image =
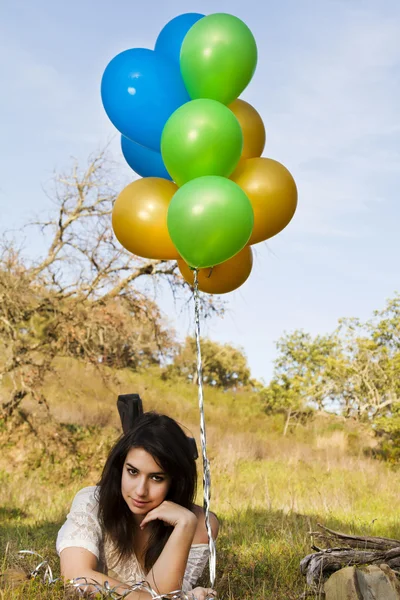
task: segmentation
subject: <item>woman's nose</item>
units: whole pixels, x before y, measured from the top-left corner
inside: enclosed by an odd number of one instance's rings
[[[136,493],[140,496],[146,496],[147,494],[147,481],[145,477],[140,477],[137,481]]]

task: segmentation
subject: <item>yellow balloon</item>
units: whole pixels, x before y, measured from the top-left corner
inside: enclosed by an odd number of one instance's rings
[[[199,289],[204,292],[211,294],[221,294],[228,293],[240,287],[247,279],[251,273],[253,262],[253,255],[250,247],[246,245],[240,252],[230,259],[211,268],[199,269],[198,276]],[[194,282],[194,273],[183,259],[177,260],[180,271],[185,280],[193,287]]]
[[[254,214],[254,228],[248,244],[252,245],[272,237],[284,229],[292,219],[297,206],[297,187],[291,174],[280,162],[267,158],[253,158],[242,161],[231,176],[232,180],[238,184],[246,193],[252,205]]]
[[[136,255],[147,258],[156,259],[176,259],[180,256],[175,247],[170,237],[167,226],[167,213],[169,204],[178,187],[171,181],[159,178],[149,177],[136,180],[125,188],[117,198],[113,208],[112,217],[112,224],[115,235],[124,248]]]
[[[241,126],[243,134],[243,148],[240,160],[255,157],[260,157],[264,149],[266,137],[265,128],[261,117],[257,111],[248,103],[240,99],[236,99],[233,103],[229,105],[229,109],[234,113]]]

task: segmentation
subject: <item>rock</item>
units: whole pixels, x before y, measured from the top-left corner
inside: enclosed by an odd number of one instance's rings
[[[379,565],[381,569],[388,577],[392,583],[392,584],[394,588],[400,596],[400,582],[398,578],[396,573],[386,564],[382,564],[380,565]]]
[[[324,589],[326,596],[326,600],[359,600],[362,598],[358,593],[354,567],[346,567],[339,570],[330,577],[325,584]]]
[[[400,600],[400,584],[397,579],[395,572],[390,569],[387,565],[371,565],[362,567],[346,567],[336,572],[329,578],[325,584],[324,589],[326,596],[326,600]]]

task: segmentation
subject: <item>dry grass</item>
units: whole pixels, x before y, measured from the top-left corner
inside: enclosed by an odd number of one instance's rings
[[[318,522],[343,531],[400,538],[400,485],[397,473],[383,464],[364,456],[363,448],[372,443],[368,433],[351,423],[345,423],[335,418],[319,418],[291,429],[283,438],[284,419],[280,416],[268,418],[254,395],[226,394],[207,388],[205,401],[208,427],[208,446],[212,470],[212,507],[219,515],[222,525],[218,546],[218,588],[221,598],[232,600],[295,600],[304,590],[304,582],[299,572],[299,560],[310,551],[311,541],[308,533]],[[118,434],[118,420],[115,402],[118,393],[139,392],[145,400],[145,408],[171,414],[196,434],[198,430],[197,392],[195,387],[183,384],[168,384],[159,380],[154,374],[110,373],[105,384],[92,368],[85,368],[77,363],[59,362],[57,373],[47,383],[53,415],[66,424],[60,431],[63,445],[37,413],[35,421],[46,439],[46,452],[26,423],[18,431],[3,433],[0,460],[0,553],[3,557],[3,569],[21,565],[16,553],[20,549],[33,549],[48,557],[57,574],[58,562],[54,547],[55,537],[76,491],[82,487],[96,482],[109,447]],[[26,599],[65,598],[62,587],[50,591],[36,582],[7,593],[4,598]]]

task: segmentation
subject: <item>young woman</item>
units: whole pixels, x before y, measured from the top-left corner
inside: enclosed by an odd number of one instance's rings
[[[94,580],[101,584],[108,580],[110,587],[121,586],[120,592],[136,582],[145,580],[161,595],[181,588],[196,600],[204,600],[215,596],[215,591],[206,588],[194,587],[208,560],[208,541],[203,509],[193,504],[196,490],[197,474],[192,449],[187,437],[179,425],[170,417],[149,412],[139,417],[131,431],[121,437],[109,454],[98,486],[84,488],[76,495],[66,521],[58,534],[57,548],[60,558],[62,576],[68,580],[83,577]],[[146,592],[129,592],[125,598],[131,600],[151,598]],[[218,520],[212,513],[210,519],[214,540],[218,533]]]

